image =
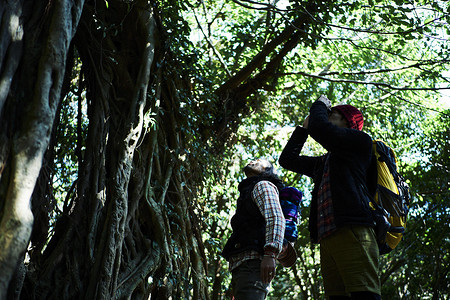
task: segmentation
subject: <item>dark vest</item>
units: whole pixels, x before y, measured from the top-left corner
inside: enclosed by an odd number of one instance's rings
[[[272,177],[254,176],[243,180],[239,185],[238,188],[240,195],[237,201],[236,213],[231,220],[231,226],[233,231],[224,248],[221,254],[227,261],[232,256],[245,251],[254,250],[263,255],[264,251],[265,237],[265,220],[254,200],[252,199],[251,194],[254,188],[257,183],[264,180],[272,182],[280,190],[283,186],[281,181]]]

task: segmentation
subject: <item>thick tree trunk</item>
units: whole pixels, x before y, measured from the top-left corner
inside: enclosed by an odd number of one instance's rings
[[[211,117],[215,124],[205,124],[207,134],[198,133],[197,125],[181,105],[189,94],[189,79],[182,77],[176,58],[172,57],[167,35],[162,25],[156,1],[141,0],[131,1],[31,1],[2,1],[1,9],[0,131],[0,299],[5,299],[8,286],[11,294],[21,292],[24,299],[164,299],[207,299],[206,264],[195,199],[202,183],[201,146],[188,148],[190,142],[205,141],[216,135],[211,145],[219,145],[215,154],[219,155],[230,135],[239,123],[238,117],[247,112],[247,99],[276,76],[276,70],[282,59],[297,43],[299,36],[295,27],[289,28],[257,57],[251,65],[218,89],[217,113]],[[78,106],[77,148],[72,151],[77,157],[78,173],[59,212],[52,193],[55,155],[54,150],[61,137],[52,129],[68,125],[59,119],[59,112],[71,106]],[[83,117],[87,119],[87,132],[81,130]],[[219,277],[214,295],[218,296],[221,283]],[[295,24],[301,27],[308,20],[301,18]],[[23,258],[26,251],[30,258],[24,266]],[[37,220],[32,231],[33,212]],[[83,107],[87,107],[87,116],[82,116]],[[263,71],[250,78],[256,69]],[[14,287],[8,284],[14,275]],[[78,100],[68,103],[75,94]],[[280,46],[281,52],[271,55]],[[264,64],[269,55],[272,60]]]
[[[60,97],[68,49],[77,25],[83,1],[55,1],[48,3],[47,10],[51,7],[52,15],[45,15],[46,3],[27,1],[9,1],[2,3],[2,28],[9,29],[1,38],[2,51],[2,83],[0,95],[1,135],[2,139],[0,168],[1,172],[1,198],[2,212],[0,226],[0,299],[5,299],[8,285],[15,270],[19,259],[27,248],[33,223],[33,217],[30,207],[30,200],[42,163],[43,157],[49,143],[50,135]]]
[[[186,186],[199,186],[202,177],[189,175],[189,168],[195,168],[195,162],[182,160],[186,135],[179,131],[187,117],[180,114],[180,100],[177,92],[186,85],[179,77],[164,43],[163,32],[153,1],[89,1],[70,8],[65,2],[50,1],[41,8],[25,1],[21,6],[10,5],[5,11],[28,9],[21,14],[24,30],[22,68],[28,67],[29,73],[17,68],[7,99],[2,100],[1,138],[7,142],[0,149],[1,158],[2,240],[13,236],[15,244],[1,243],[1,290],[5,291],[16,269],[23,270],[22,260],[30,239],[33,218],[30,207],[30,198],[33,191],[33,211],[38,219],[46,221],[35,224],[31,239],[30,261],[26,263],[26,277],[15,276],[20,280],[9,290],[22,292],[22,299],[112,299],[185,298],[208,299],[205,283],[206,260],[194,210],[195,189],[186,189]],[[81,60],[81,71],[77,63],[68,65],[63,97],[70,94],[79,95],[78,107],[87,106],[88,132],[78,131],[78,176],[54,225],[50,241],[47,236],[49,225],[48,211],[41,206],[51,207],[52,175],[53,146],[58,143],[56,133],[52,128],[53,123],[61,127],[58,112],[67,57]],[[41,168],[45,150],[50,146],[44,161],[45,169]],[[70,43],[76,27],[76,35],[70,48]],[[24,111],[18,109],[17,103],[23,104]],[[78,87],[70,81],[77,77]]]

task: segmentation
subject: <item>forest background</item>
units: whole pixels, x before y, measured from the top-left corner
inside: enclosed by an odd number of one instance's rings
[[[449,299],[450,101],[449,65],[450,7],[448,1],[340,1],[310,0],[276,1],[229,0],[217,1],[137,0],[43,1],[5,1],[0,6],[0,299],[227,299],[230,277],[226,264],[219,254],[230,232],[229,222],[237,197],[237,184],[243,177],[241,169],[249,159],[264,156],[275,162],[295,126],[302,124],[313,101],[323,93],[335,104],[348,103],[360,108],[365,117],[365,132],[392,145],[398,155],[400,169],[410,184],[412,196],[407,232],[398,248],[381,259],[382,298],[389,299]],[[305,178],[278,168],[283,181],[304,191],[299,238],[295,245],[300,258],[292,269],[279,269],[267,299],[323,299],[317,246],[311,245],[306,225],[312,184]],[[304,151],[314,156],[324,151],[311,140]]]

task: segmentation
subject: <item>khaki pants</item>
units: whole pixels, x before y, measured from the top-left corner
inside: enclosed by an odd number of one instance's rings
[[[321,264],[325,293],[328,296],[349,296],[353,292],[371,292],[380,295],[380,281],[378,272],[379,264],[379,252],[373,227],[351,225],[340,228],[334,233],[320,242],[320,250]]]

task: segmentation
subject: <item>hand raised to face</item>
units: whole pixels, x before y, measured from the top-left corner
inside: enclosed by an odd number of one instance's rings
[[[319,101],[323,102],[326,106],[329,111],[331,109],[331,105],[332,105],[330,100],[324,95],[322,95],[316,100]]]

